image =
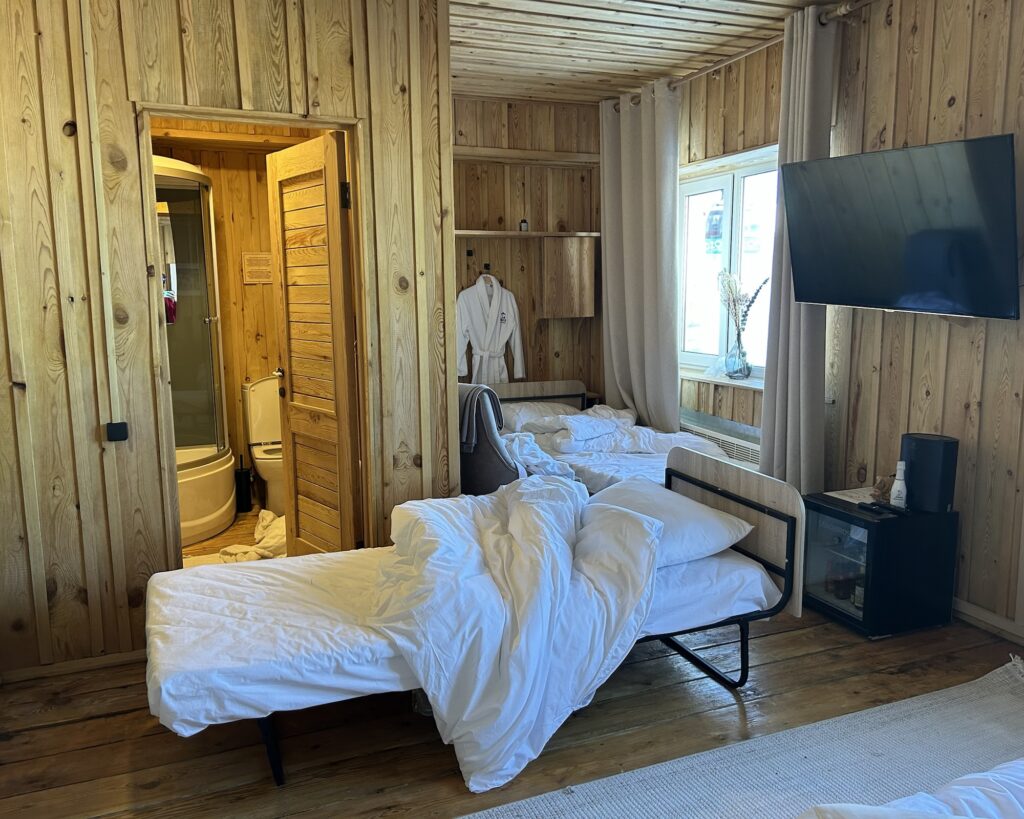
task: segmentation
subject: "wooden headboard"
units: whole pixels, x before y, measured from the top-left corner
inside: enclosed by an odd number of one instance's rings
[[[581,380],[557,380],[555,381],[527,381],[490,385],[502,403],[534,401],[548,401],[567,404],[582,409],[586,408],[587,388]]]
[[[763,563],[778,586],[783,589],[788,575],[791,590],[786,612],[800,617],[802,608],[803,566],[805,512],[802,497],[792,485],[750,469],[684,448],[675,448],[669,453],[666,470],[666,483],[671,489],[708,506],[727,512],[752,524],[754,530],[736,546],[740,550]],[[792,564],[790,568],[787,558],[787,541],[792,536],[791,546]]]

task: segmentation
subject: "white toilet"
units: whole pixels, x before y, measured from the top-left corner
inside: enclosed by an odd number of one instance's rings
[[[251,460],[257,475],[265,481],[267,489],[266,508],[277,515],[285,514],[285,496],[281,436],[280,400],[278,391],[280,384],[277,376],[273,375],[242,385],[243,410]]]

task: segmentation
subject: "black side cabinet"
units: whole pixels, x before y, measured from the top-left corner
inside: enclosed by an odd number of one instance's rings
[[[958,513],[877,513],[861,509],[856,504],[823,494],[805,495],[806,519],[806,545],[804,565],[804,601],[808,606],[838,620],[869,637],[882,637],[900,632],[946,624],[952,618],[958,523]]]

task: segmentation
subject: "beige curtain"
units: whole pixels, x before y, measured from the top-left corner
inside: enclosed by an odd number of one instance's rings
[[[804,493],[824,490],[825,406],[825,357],[826,307],[794,303],[787,227],[780,188],[771,292],[768,346],[763,411],[760,471],[787,481]],[[837,40],[835,22],[823,26],[817,20],[822,8],[813,5],[788,17],[785,27],[779,148],[779,164],[829,157]]]
[[[680,395],[678,348],[678,173],[680,92],[670,88],[667,81],[659,81],[642,89],[639,103],[632,103],[629,96],[601,103],[602,255],[603,329],[605,398],[610,405],[635,409],[642,423],[667,431],[678,431]]]

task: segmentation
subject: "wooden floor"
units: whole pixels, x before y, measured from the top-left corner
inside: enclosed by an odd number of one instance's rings
[[[943,629],[870,642],[812,613],[800,620],[784,617],[754,625],[751,651],[754,667],[749,685],[735,697],[659,644],[642,644],[599,691],[593,704],[569,719],[538,760],[505,789],[473,796],[463,786],[452,751],[440,742],[432,720],[412,713],[409,694],[382,695],[282,716],[283,753],[289,779],[282,789],[272,785],[254,722],[215,727],[187,740],[169,733],[148,714],[143,663],[0,687],[0,815],[61,817],[104,814],[190,816],[451,816],[969,681],[1005,663],[1009,652],[1022,650],[993,635],[959,623]],[[731,633],[713,633],[694,641],[727,667],[736,655]]]
[[[218,535],[183,548],[182,552],[183,558],[204,556],[218,553],[224,547],[237,544],[249,545],[255,543],[255,529],[259,514],[258,507],[249,512],[237,514],[234,523]]]

